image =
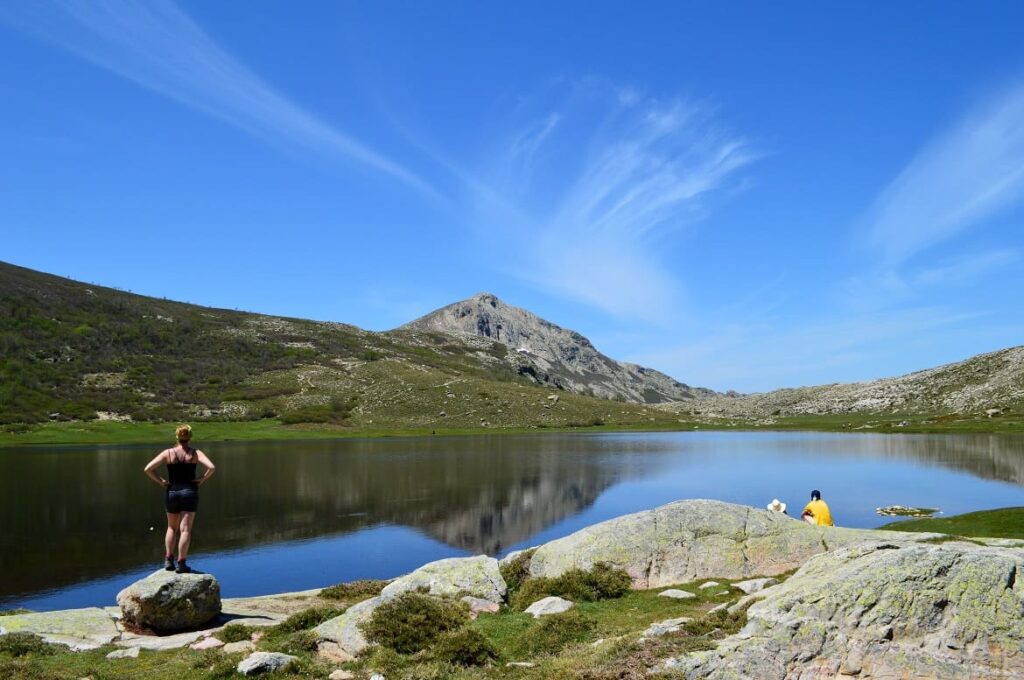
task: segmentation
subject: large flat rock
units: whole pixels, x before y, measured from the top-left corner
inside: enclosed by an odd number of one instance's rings
[[[3,633],[22,632],[32,633],[40,636],[46,641],[65,645],[76,651],[93,649],[112,642],[120,635],[113,618],[103,608],[88,608],[25,614],[0,617],[0,629]]]
[[[846,677],[869,678],[928,678],[947,679],[1024,677],[1024,584],[1019,577],[1024,564],[1024,550],[975,546],[963,543],[935,545],[903,545],[882,542],[843,549],[814,557],[789,580],[755,595],[764,597],[748,609],[748,623],[739,633],[723,641],[715,651],[697,653],[670,661],[667,666],[684,674],[689,680],[752,677],[775,680]]]
[[[850,529],[814,526],[775,512],[711,500],[686,500],[602,522],[541,546],[531,558],[530,573],[534,576],[557,576],[572,568],[588,569],[601,561],[625,569],[630,575],[636,588],[654,588],[710,577],[734,579],[777,575],[799,567],[814,555],[845,546],[880,540],[908,543],[920,542],[936,535]]]

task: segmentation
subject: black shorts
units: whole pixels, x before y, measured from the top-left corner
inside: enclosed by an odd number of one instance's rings
[[[165,501],[166,512],[174,514],[185,512],[197,512],[199,496],[197,487],[190,485],[189,486],[171,487],[166,490]]]

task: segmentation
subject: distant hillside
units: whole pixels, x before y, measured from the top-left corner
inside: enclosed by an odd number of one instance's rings
[[[970,357],[963,361],[920,371],[902,376],[855,383],[784,389],[732,399],[712,399],[695,408],[699,414],[761,418],[775,416],[817,415],[851,413],[905,414],[951,414],[986,417],[995,416],[1024,407],[1024,345]],[[682,404],[667,406],[668,411],[690,413],[695,409]]]
[[[463,338],[481,338],[502,343],[511,349],[507,361],[519,375],[527,376],[539,384],[551,385],[577,393],[590,394],[597,397],[643,403],[654,403],[702,398],[715,395],[712,390],[691,387],[655,370],[614,360],[599,352],[587,338],[574,331],[563,328],[528,311],[505,303],[492,294],[480,293],[470,298],[444,307],[405,325],[402,329],[446,333]]]
[[[482,338],[464,339],[445,334],[404,330],[377,334],[351,326],[217,309],[157,299],[73,281],[0,262],[0,423],[32,423],[58,420],[111,419],[154,420],[198,419],[243,420],[276,417],[287,423],[323,423],[385,430],[393,428],[550,427],[573,425],[646,423],[671,416],[634,404],[623,404],[539,387],[518,372],[506,345]]]

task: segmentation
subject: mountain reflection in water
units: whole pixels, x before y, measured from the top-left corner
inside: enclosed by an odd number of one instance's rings
[[[874,507],[896,503],[943,508],[948,514],[1001,505],[1024,505],[1024,437],[1004,435],[906,435],[750,432],[685,432],[677,433],[555,434],[286,442],[223,442],[202,446],[218,464],[218,474],[203,488],[193,548],[201,565],[230,576],[225,593],[241,594],[316,587],[345,578],[393,576],[424,561],[454,554],[494,554],[564,535],[590,523],[682,498],[704,497],[761,506],[776,496],[799,508],[811,488],[822,488],[840,525],[877,526],[887,520],[875,516]],[[110,603],[117,588],[161,562],[164,519],[161,490],[144,477],[141,470],[160,446],[0,449],[0,519],[0,607],[35,602],[46,608]]]
[[[586,437],[475,437],[283,442],[218,443],[203,447],[218,466],[218,474],[202,489],[194,549],[211,552],[354,531],[385,524],[410,526],[466,552],[495,554],[593,503],[602,491],[619,480],[649,469],[654,460],[647,456],[618,458],[612,465],[603,454],[652,454],[673,450],[668,442],[637,441],[596,449]],[[160,538],[166,525],[162,507],[162,491],[142,475],[142,468],[160,447],[108,447],[2,451],[5,472],[0,479],[0,512],[5,524],[0,541],[0,597],[74,583],[156,563],[161,559]]]

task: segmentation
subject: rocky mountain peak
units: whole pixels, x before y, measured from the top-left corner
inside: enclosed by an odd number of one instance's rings
[[[466,338],[484,338],[506,345],[510,351],[505,360],[512,364],[518,373],[535,381],[571,391],[605,398],[644,403],[675,401],[713,394],[710,390],[694,389],[655,370],[616,361],[599,352],[587,338],[578,332],[561,327],[525,309],[507,304],[492,293],[483,292],[439,309],[401,327],[406,330],[449,334]]]

